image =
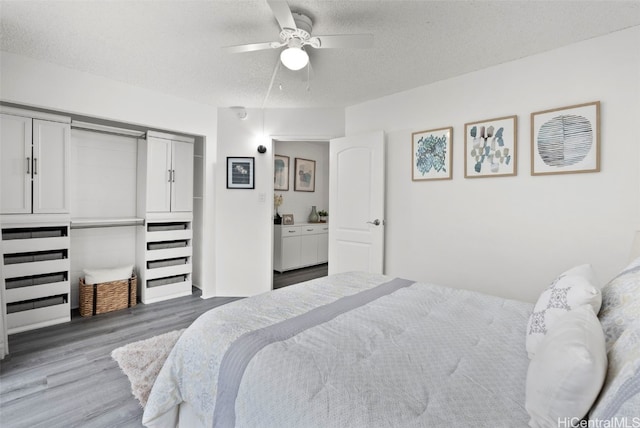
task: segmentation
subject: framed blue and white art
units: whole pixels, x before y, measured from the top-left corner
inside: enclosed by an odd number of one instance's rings
[[[465,124],[465,178],[512,176],[517,175],[517,116],[510,116],[469,123]]]
[[[446,180],[452,178],[452,143],[453,127],[442,128],[416,132],[412,133],[412,181],[433,180]]]
[[[600,103],[599,101],[531,113],[531,175],[596,172],[600,171]]]
[[[295,168],[294,187],[294,191],[313,192],[315,191],[315,184],[316,162],[313,160],[299,158],[295,158]]]

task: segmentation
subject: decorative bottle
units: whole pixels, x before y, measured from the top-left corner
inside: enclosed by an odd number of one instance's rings
[[[308,220],[310,223],[316,223],[319,221],[319,217],[317,213],[316,206],[312,206],[312,209],[310,214]]]

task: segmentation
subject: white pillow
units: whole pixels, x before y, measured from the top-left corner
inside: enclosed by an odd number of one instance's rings
[[[627,413],[636,417],[640,415],[640,319],[636,318],[634,322],[626,327],[624,331],[608,350],[608,369],[604,385],[600,394],[590,413],[590,419],[607,420],[615,418],[621,419]]]
[[[593,404],[603,384],[607,369],[607,360],[604,335],[597,317],[588,304],[568,312],[557,320],[556,324],[543,339],[534,358],[530,362],[527,375],[525,407],[531,417],[530,427],[557,427],[560,421],[580,420],[585,416]]]
[[[562,315],[574,308],[587,304],[591,306],[596,315],[600,309],[602,298],[597,281],[590,265],[586,264],[571,269],[560,275],[540,296],[529,318],[527,327],[526,346],[529,358],[533,358],[540,343],[544,337]]]
[[[85,277],[85,284],[95,284],[131,278],[134,265],[126,265],[126,266],[103,269],[83,269]]]
[[[640,318],[640,258],[634,261],[624,269],[606,285],[602,289],[602,306],[599,316],[600,321],[602,325],[607,343],[607,349],[610,349],[630,325]]]

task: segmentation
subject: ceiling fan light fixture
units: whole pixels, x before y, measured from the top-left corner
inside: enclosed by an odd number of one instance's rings
[[[300,47],[293,46],[285,49],[281,52],[280,59],[283,65],[289,69],[295,71],[299,70],[303,68],[307,65],[309,61],[309,57],[307,53]]]

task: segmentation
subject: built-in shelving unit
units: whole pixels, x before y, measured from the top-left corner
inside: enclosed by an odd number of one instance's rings
[[[190,294],[193,278],[194,248],[193,233],[201,235],[203,211],[202,191],[204,150],[203,141],[199,138],[198,155],[194,153],[195,137],[122,127],[98,118],[95,124],[56,114],[6,106],[0,103],[0,159],[0,231],[0,359],[7,353],[7,335],[71,320],[71,309],[78,306],[78,282],[85,269],[97,269],[134,264],[138,273],[139,295],[144,304]],[[197,216],[194,220],[194,170],[198,178]]]
[[[2,250],[3,278],[5,290],[7,330],[11,334],[64,322],[70,321],[69,249],[70,245],[69,231],[70,223],[31,224],[2,224]]]
[[[138,227],[137,244],[137,263],[139,270],[140,297],[143,303],[150,303],[192,294],[193,227],[194,163],[194,138],[149,131],[146,140],[140,140],[138,147],[137,215],[145,220],[144,227]]]
[[[143,304],[191,294],[192,276],[192,223],[191,216],[185,216],[181,219],[177,217],[171,219],[147,221],[144,227],[139,228],[138,240],[143,243],[138,254],[140,295]]]

